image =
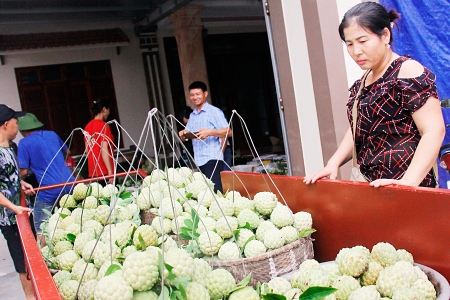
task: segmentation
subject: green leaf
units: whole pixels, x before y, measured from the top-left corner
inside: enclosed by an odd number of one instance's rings
[[[240,251],[241,252],[241,256],[242,256],[242,252],[243,254],[245,248],[248,243],[256,238],[256,235],[252,235],[254,236],[249,237],[247,240],[244,244]]]
[[[145,242],[141,234],[139,232],[138,238],[139,244],[141,248],[141,250],[145,251],[147,247]]]
[[[270,294],[262,295],[262,299],[265,300],[286,300],[286,297],[282,295],[269,293]]]
[[[120,247],[117,240],[116,239],[115,244],[119,249]]]
[[[115,264],[111,264],[108,268],[104,276],[108,276],[114,273],[115,271],[120,270],[121,270],[120,266],[119,266]]]
[[[247,286],[251,279],[252,274],[251,272],[237,284],[239,285],[237,286],[245,286],[243,287]]]
[[[101,200],[100,201],[102,205],[106,205],[110,206],[110,200],[103,199]]]
[[[47,216],[51,217],[52,215],[52,213],[46,209],[42,209],[42,210]]]
[[[174,268],[170,265],[166,263],[164,263],[165,269],[167,269],[170,273],[173,269]]]
[[[170,292],[167,286],[164,286],[163,290],[160,295],[159,294],[158,300],[168,300],[170,296]]]
[[[189,219],[185,219],[184,221],[184,225],[185,224],[187,228],[193,228],[194,223],[190,220]]]
[[[132,196],[132,192],[130,191],[128,191],[124,190],[119,196],[121,199],[125,200],[131,197]]]
[[[185,233],[181,232],[180,234],[179,232],[179,237],[180,237],[185,240],[192,240],[192,237],[187,233]]]
[[[242,228],[252,230],[252,228],[249,223],[250,222],[246,222],[244,226],[240,226],[239,228]]]
[[[192,197],[192,193],[187,193],[186,196],[186,197],[189,201]]]
[[[329,287],[311,286],[313,287],[310,287],[301,294],[299,299],[303,300],[307,300],[322,299],[327,296],[333,294],[337,289]]]
[[[69,232],[66,236],[69,241],[73,243],[75,241],[76,237],[74,234],[70,233]]]
[[[92,187],[93,186],[89,185],[87,193],[87,196],[91,196],[92,192]]]
[[[61,219],[63,219],[67,217],[69,215],[65,214],[60,214]]]
[[[299,233],[299,237],[302,238],[307,236],[315,232],[316,232],[316,230],[312,228],[311,229],[307,229],[302,231]]]

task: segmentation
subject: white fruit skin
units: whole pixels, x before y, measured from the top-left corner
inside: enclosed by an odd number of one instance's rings
[[[123,264],[123,277],[131,286],[133,290],[141,291],[150,290],[157,281],[159,277],[158,264],[158,258],[153,256],[150,252],[145,251],[143,252],[136,252],[129,255],[125,260]]]
[[[208,231],[201,234],[200,235],[198,239],[199,246],[203,254],[211,256],[212,255],[216,254],[219,250],[220,246],[222,243],[222,238],[216,233],[212,231]]]
[[[281,230],[277,229],[278,228],[275,228],[267,230],[264,236],[264,245],[269,249],[277,249],[283,246],[285,242],[285,239],[282,234]]]
[[[186,288],[186,295],[187,299],[185,300],[210,300],[210,296],[208,290],[202,285],[196,282],[190,282]]]
[[[133,300],[133,290],[126,280],[119,276],[106,276],[98,281],[96,289],[94,293],[94,298],[97,300],[109,300],[113,299],[118,300]]]
[[[205,280],[205,285],[212,299],[220,299],[228,295],[231,291],[236,285],[235,279],[232,274],[228,271],[224,269],[216,269],[209,273],[208,277]]]
[[[266,250],[267,250],[265,246],[261,241],[255,240],[250,240],[245,247],[244,252],[244,253],[247,258],[256,256],[266,252]]]
[[[227,260],[238,259],[240,255],[239,256],[240,252],[238,246],[233,242],[225,242],[220,248],[218,254],[218,258],[221,260]]]

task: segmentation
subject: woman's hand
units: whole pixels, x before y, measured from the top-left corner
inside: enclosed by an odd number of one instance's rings
[[[25,212],[31,212],[31,209],[27,207],[19,206],[14,206],[14,208],[12,209],[15,214],[17,215],[21,214]]]
[[[24,194],[28,196],[35,195],[35,192],[31,184],[28,183],[22,180],[21,181],[21,186],[23,191],[24,189]]]
[[[309,175],[305,176],[303,182],[307,183],[305,184],[314,183],[319,179],[325,178],[330,179],[336,179],[337,177],[338,171],[338,167],[332,167],[328,165],[323,168],[323,169],[316,173]]]
[[[413,184],[406,179],[403,178],[398,180],[394,179],[378,179],[371,182],[370,181],[370,186],[372,186],[376,188],[379,187],[391,185],[397,185],[410,186],[414,186]]]

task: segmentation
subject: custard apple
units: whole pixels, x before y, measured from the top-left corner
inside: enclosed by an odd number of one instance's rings
[[[66,235],[68,234],[72,234],[76,236],[80,233],[81,229],[81,226],[78,224],[75,223],[68,225],[66,229],[65,230]]]
[[[146,246],[154,246],[157,244],[157,240],[158,236],[156,229],[151,225],[144,224],[144,225],[139,226],[136,230],[133,236],[133,244],[139,249],[141,246],[139,239],[140,235],[144,241]]]
[[[303,292],[299,289],[297,288],[293,288],[289,290],[283,295],[286,297],[286,300],[299,300],[302,293]]]
[[[252,229],[256,229],[259,225],[261,222],[257,214],[251,210],[249,209],[243,209],[239,214],[237,217],[237,220],[240,227],[243,227],[248,223]]]
[[[359,281],[360,279],[360,284],[363,286],[375,285],[377,280],[380,273],[384,268],[377,262],[374,261],[370,261],[368,265],[368,269],[360,276]]]
[[[82,284],[85,284],[88,280],[92,280],[97,278],[98,274],[98,269],[91,263],[87,263],[82,259],[80,260],[84,263],[78,264],[72,268],[72,273],[73,279],[78,280],[76,281],[81,281]]]
[[[223,238],[230,238],[233,236],[233,232],[238,228],[238,219],[234,217],[229,216],[225,216],[218,219],[215,226],[217,233]]]
[[[85,232],[91,232],[92,234],[99,235],[101,232],[103,228],[102,224],[99,222],[95,220],[90,220],[82,224],[82,233]]]
[[[388,243],[381,242],[373,246],[371,253],[371,259],[378,262],[384,267],[392,266],[393,265],[398,261],[398,257],[396,249],[390,244]]]
[[[282,233],[282,231],[276,228],[274,228],[266,231],[264,237],[264,245],[269,249],[277,249],[283,246],[285,242],[285,239]]]
[[[208,188],[198,193],[198,202],[202,205],[208,208],[209,208],[212,203],[213,202],[217,199],[217,195],[210,189]]]
[[[125,279],[120,276],[105,276],[98,281],[94,295],[95,300],[109,300],[113,299],[118,300],[133,300],[133,289],[130,285]]]
[[[59,203],[62,208],[74,208],[78,205],[77,204],[75,200],[72,195],[68,194],[66,194],[62,196]]]
[[[94,219],[95,214],[95,210],[89,209],[88,209],[77,208],[73,210],[71,216],[69,217],[73,218],[73,222],[77,224],[83,224],[88,221]],[[66,216],[66,218],[64,220],[68,218]]]
[[[169,265],[173,267],[172,272],[174,274],[179,278],[183,277],[187,277],[191,278],[195,270],[195,266],[193,263],[193,259],[187,251],[183,249],[175,248],[170,248],[166,253],[164,257],[164,262]],[[168,278],[167,280],[168,272],[165,268],[164,273],[165,279],[168,284],[173,284]]]
[[[292,225],[294,222],[294,217],[291,210],[286,206],[280,203],[278,203],[276,207],[273,210],[270,216],[270,219],[274,225],[280,228],[283,227]]]
[[[217,220],[224,216],[233,216],[234,212],[234,209],[233,202],[225,198],[219,198],[211,204],[209,209],[212,216],[215,220]]]
[[[134,290],[139,291],[143,291],[150,290],[153,286],[159,279],[158,262],[158,256],[155,255],[148,251],[139,251],[130,254],[124,260],[122,269],[123,273],[123,277]]]
[[[394,300],[401,300],[420,299],[425,299],[425,298],[424,294],[420,291],[414,288],[410,287],[405,287],[394,290],[392,298]]]
[[[96,209],[98,206],[98,199],[92,196],[85,197],[87,198],[83,200],[82,205],[83,209]]]
[[[280,229],[285,239],[285,243],[286,245],[296,241],[299,239],[299,234],[297,230],[292,226],[285,226]]]
[[[104,199],[111,199],[111,197],[113,197],[117,195],[119,191],[117,187],[116,187],[112,184],[107,184],[102,188],[100,197]]]
[[[303,211],[301,211],[294,214],[294,227],[300,232],[305,231],[303,230],[308,230],[312,228],[312,217],[310,213]]]
[[[380,300],[381,297],[375,286],[371,285],[370,286],[366,286],[359,288],[351,293],[349,297],[348,296],[348,300],[362,300],[360,299],[369,300]]]
[[[436,293],[436,291],[433,284],[428,280],[421,279],[417,279],[411,286],[411,287],[416,289],[422,292],[424,296],[425,300],[435,300],[437,296]]]
[[[240,256],[240,251],[236,243],[232,242],[225,242],[220,248],[218,252],[218,258],[221,260],[229,260],[238,259]]]
[[[115,220],[115,216],[114,209],[110,210],[112,209],[107,205],[99,205],[95,210],[95,214],[94,219],[101,223],[102,225],[114,223],[112,222]]]
[[[64,270],[71,271],[74,264],[80,257],[79,256],[74,250],[69,250],[57,256],[57,260],[59,269]]]
[[[57,256],[69,250],[71,250],[73,249],[73,245],[71,242],[67,241],[58,241],[54,247],[53,250],[54,255]]]
[[[238,233],[237,240],[238,241],[236,241],[240,249],[244,248],[245,243],[251,238],[253,238],[254,234],[253,231],[250,230],[245,228],[241,228]]]
[[[91,182],[89,186],[89,195],[92,196],[96,197],[98,200],[101,197],[103,188],[99,183],[95,182]]]
[[[201,258],[194,258],[194,261],[193,261],[195,272],[194,272],[192,277],[192,281],[203,284],[204,280],[212,270],[211,266],[208,262]]]
[[[330,281],[327,273],[323,269],[319,268],[305,268],[299,270],[292,278],[290,283],[293,288],[298,288],[304,291],[312,286],[325,286],[325,287],[330,285]]]
[[[167,218],[172,220],[173,218],[182,214],[183,210],[182,206],[179,202],[168,197],[161,199],[161,204],[159,208],[159,216]]]
[[[191,282],[187,285],[186,290],[186,295],[187,299],[185,300],[209,300],[210,296],[208,291],[203,285],[196,282]]]
[[[114,260],[121,256],[121,249],[115,244],[111,243],[107,244],[99,242],[96,247],[95,251],[94,252],[94,263],[97,268],[101,267],[105,261],[110,260]]]
[[[250,240],[246,245],[244,251],[245,257],[247,257],[247,258],[256,256],[266,252],[266,248],[262,241],[256,240]]]
[[[276,227],[271,221],[267,220],[261,222],[256,230],[256,238],[260,241],[264,242],[264,236],[265,232],[269,229],[276,228]]]
[[[214,218],[210,217],[200,217],[199,223],[198,224],[197,233],[201,234],[205,232],[206,231],[211,231],[215,230],[216,225],[216,221]]]
[[[232,292],[228,299],[231,300],[260,300],[260,298],[257,291],[252,287],[251,286],[247,286],[247,287],[242,288]]]
[[[72,194],[72,195],[75,201],[80,201],[86,198],[87,197],[88,187],[83,183],[78,183],[74,188]]]
[[[335,293],[334,293],[337,299],[348,299],[352,292],[360,288],[361,287],[358,280],[353,277],[347,275],[344,275],[337,277],[333,283],[332,282],[332,287],[338,289]]]
[[[248,209],[252,211],[255,211],[255,208],[254,201],[247,199],[249,198],[243,197],[238,197],[240,198],[230,199],[230,201],[233,201],[234,211],[234,215],[237,216],[238,216],[241,211],[245,209]]]
[[[210,295],[211,299],[221,299],[227,297],[230,293],[236,286],[236,281],[232,274],[228,271],[224,269],[219,269],[212,270],[205,279],[205,285]]]
[[[410,278],[404,269],[393,266],[389,266],[382,270],[379,275],[376,283],[377,289],[383,297],[387,297],[392,298],[394,290],[399,288],[410,287]]]
[[[197,199],[198,199],[198,194],[208,188],[208,186],[206,182],[202,179],[203,180],[195,180],[189,183],[186,187],[186,191],[191,194],[193,195],[191,196]]]
[[[272,293],[277,294],[281,294],[281,295],[285,294],[288,290],[292,289],[292,287],[289,281],[283,278],[279,277],[274,277],[276,278],[273,278],[267,283],[268,285],[271,289]]]
[[[68,281],[64,281],[59,287],[59,291],[61,295],[64,300],[71,300],[75,299],[77,290],[78,290],[79,282],[75,280],[66,280]]]
[[[355,249],[351,249],[344,253],[342,258],[338,262],[339,271],[344,275],[348,275],[354,277],[358,277],[365,272],[368,268],[369,261],[366,256],[365,256],[359,251]]]
[[[198,237],[198,241],[199,247],[203,254],[211,256],[217,253],[222,243],[222,238],[216,233],[212,231],[207,231],[203,233]]]
[[[412,264],[414,263],[413,255],[411,253],[404,249],[399,249],[395,252],[397,252],[397,255],[398,261],[406,261]]]
[[[78,295],[78,300],[90,300],[94,299],[94,294],[97,284],[97,280],[93,279],[92,279],[83,284],[80,288]]]
[[[317,268],[321,268],[321,266],[319,262],[317,260],[313,259],[307,259],[302,262],[301,262],[299,266],[299,270],[306,269]],[[325,266],[327,266],[326,264]]]
[[[59,270],[53,277],[53,279],[57,287],[58,287],[64,282],[68,280],[74,279],[72,277],[72,273],[66,270]]]
[[[150,291],[134,291],[133,294],[133,300],[158,300],[158,296],[154,291],[148,290]]]
[[[254,197],[254,201],[256,210],[263,215],[270,215],[275,207],[277,206],[278,201],[277,197],[274,193],[268,192],[258,192]]]
[[[172,223],[171,219],[165,218],[163,218],[158,216],[154,218],[151,225],[153,226],[158,234],[162,234],[164,231],[164,234],[167,234],[171,232],[172,230]],[[162,221],[162,225],[161,223]]]

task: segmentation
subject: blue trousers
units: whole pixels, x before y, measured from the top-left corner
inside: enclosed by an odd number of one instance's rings
[[[218,190],[223,193],[222,188],[222,184],[221,180],[220,173],[223,169],[224,164],[222,160],[211,160],[204,164],[205,165],[199,167],[202,173],[207,177],[211,179],[211,180],[214,184],[214,191],[217,192]]]

